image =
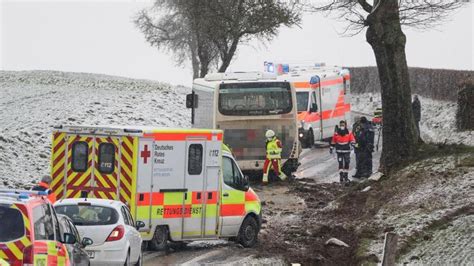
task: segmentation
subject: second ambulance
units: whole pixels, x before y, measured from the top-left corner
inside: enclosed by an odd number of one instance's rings
[[[59,198],[93,197],[120,200],[129,206],[135,220],[144,222],[145,226],[141,230],[143,240],[148,241],[149,247],[154,250],[165,249],[168,241],[185,242],[195,240],[227,238],[236,238],[244,247],[252,247],[256,242],[261,223],[261,206],[259,198],[249,186],[247,178],[243,175],[230,151],[223,144],[223,132],[219,130],[191,129],[167,129],[140,127],[65,126],[57,128],[53,134],[52,157],[52,189]]]

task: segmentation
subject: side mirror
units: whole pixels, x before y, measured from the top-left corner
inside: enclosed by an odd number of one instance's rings
[[[318,107],[316,103],[312,103],[312,104],[309,111],[310,111],[310,113],[314,112],[318,112]]]
[[[81,243],[83,247],[89,246],[93,244],[93,240],[87,237],[85,237],[83,238]]]
[[[75,236],[75,235],[68,233],[64,233],[63,238],[63,243],[66,244],[75,244],[77,241],[76,237]]]
[[[187,94],[186,97],[186,108],[197,108],[198,102],[198,94],[197,96],[194,92],[190,94]]]
[[[249,182],[249,178],[246,174],[243,179],[243,187],[246,192],[250,187]]]
[[[145,227],[145,223],[142,221],[137,221],[136,224],[136,229],[139,230],[141,228]]]

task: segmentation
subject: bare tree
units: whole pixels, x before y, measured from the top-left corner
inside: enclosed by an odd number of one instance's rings
[[[460,7],[463,3],[457,0],[420,0],[416,1],[408,0],[375,0],[371,3],[365,0],[334,0],[321,4],[305,4],[305,8],[309,7],[311,11],[324,12],[333,12],[340,18],[348,22],[345,34],[357,34],[367,27],[366,39],[373,49],[377,64],[382,94],[383,116],[384,123],[383,132],[383,147],[380,170],[387,173],[414,156],[417,150],[419,137],[414,123],[414,119],[411,108],[411,91],[405,51],[406,37],[402,30],[402,25],[424,29],[434,26],[439,23],[450,14],[450,12]]]
[[[141,11],[135,20],[137,26],[151,45],[173,53],[178,64],[183,64],[190,60],[193,67],[193,77],[204,77],[214,65],[219,72],[225,72],[237,51],[238,45],[256,38],[266,42],[276,36],[281,25],[290,26],[300,23],[299,11],[294,4],[285,4],[279,1],[267,0],[157,0],[152,8]]]
[[[134,21],[136,25],[145,36],[146,41],[153,46],[173,53],[176,61],[180,66],[191,60],[193,72],[193,78],[202,77],[208,73],[211,63],[218,59],[218,51],[208,40],[203,34],[200,29],[204,28],[207,19],[200,14],[203,13],[202,5],[197,1],[189,1],[157,0],[152,8],[147,9],[140,11]]]

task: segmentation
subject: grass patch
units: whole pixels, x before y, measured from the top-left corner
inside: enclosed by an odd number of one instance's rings
[[[462,158],[457,162],[456,166],[459,167],[474,167],[474,152],[472,155]]]
[[[460,216],[467,215],[474,215],[474,204],[469,204],[471,205],[464,206],[453,211],[453,212],[449,213],[440,219],[432,222],[420,232],[415,233],[415,234],[408,237],[404,244],[400,247],[398,252],[397,259],[398,260],[404,255],[408,253],[413,247],[419,244],[424,241],[426,237],[430,237],[433,232],[439,230],[443,230],[447,228],[448,224]]]
[[[378,265],[379,261],[379,259],[373,254],[367,254],[370,246],[371,244],[372,239],[366,238],[362,238],[359,243],[355,256],[359,265]]]
[[[415,154],[410,158],[408,158],[400,162],[397,167],[394,168],[388,173],[385,175],[388,177],[398,172],[404,168],[414,163],[428,159],[433,158],[451,156],[459,156],[467,154],[471,155],[474,154],[474,146],[469,146],[462,144],[431,144],[423,143],[419,145],[419,146]],[[468,166],[471,166],[471,163],[474,164],[474,160],[473,156],[470,156],[470,159],[466,162]]]

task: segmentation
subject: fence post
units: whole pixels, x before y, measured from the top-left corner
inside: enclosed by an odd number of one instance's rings
[[[392,232],[387,232],[385,235],[384,248],[383,253],[382,266],[391,266],[395,265],[395,263],[397,252],[397,248],[398,236],[396,233]]]

